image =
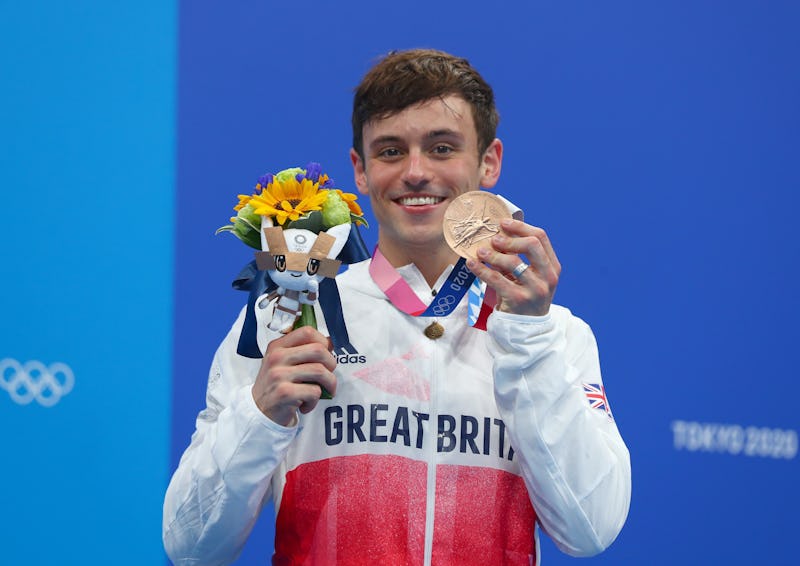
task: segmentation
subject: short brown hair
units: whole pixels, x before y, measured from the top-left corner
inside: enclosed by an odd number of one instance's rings
[[[363,126],[372,120],[385,118],[397,113],[412,105],[453,94],[460,96],[470,104],[477,134],[479,155],[483,153],[495,138],[499,117],[495,104],[493,90],[466,59],[456,57],[445,52],[431,49],[413,49],[405,51],[393,51],[381,59],[364,77],[355,91],[352,116],[353,146],[363,160]]]

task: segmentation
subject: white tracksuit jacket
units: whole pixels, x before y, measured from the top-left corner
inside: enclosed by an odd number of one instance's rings
[[[243,319],[242,313],[215,355],[208,382],[207,407],[197,417],[196,431],[169,485],[164,506],[164,543],[170,557],[179,565],[228,564],[237,557],[266,499],[273,497],[277,511],[274,564],[355,565],[462,565],[539,564],[537,524],[566,552],[573,555],[595,555],[616,538],[627,516],[631,486],[629,453],[606,407],[593,408],[582,384],[602,387],[597,348],[591,329],[567,310],[554,304],[546,317],[529,317],[493,312],[486,332],[468,326],[465,299],[450,316],[438,320],[446,332],[436,341],[422,335],[431,319],[411,317],[397,310],[368,276],[368,261],[354,265],[337,278],[350,337],[359,354],[338,359],[336,398],[322,401],[311,413],[299,416],[299,426],[287,428],[270,421],[256,407],[250,391],[261,362],[235,354]],[[398,270],[422,300],[430,301],[430,290],[414,265]],[[270,308],[258,312],[261,350],[275,334],[266,329]]]

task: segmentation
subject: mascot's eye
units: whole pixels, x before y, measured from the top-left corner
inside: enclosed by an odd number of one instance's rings
[[[286,268],[286,260],[285,255],[276,255],[274,258],[275,266],[276,270],[280,272],[284,272]]]
[[[317,259],[311,258],[308,263],[307,269],[307,273],[310,275],[314,275],[316,274],[318,270],[320,265],[320,261]]]

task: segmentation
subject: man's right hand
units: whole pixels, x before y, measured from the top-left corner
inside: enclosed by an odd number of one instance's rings
[[[306,414],[314,409],[320,398],[323,388],[333,396],[336,388],[336,379],[333,373],[337,361],[329,349],[329,340],[313,327],[301,327],[271,342],[268,346],[257,377],[252,389],[252,394],[257,406],[268,418],[283,426],[293,426],[296,421],[296,411]]]

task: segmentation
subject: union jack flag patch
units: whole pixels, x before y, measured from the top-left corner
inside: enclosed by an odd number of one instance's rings
[[[613,418],[611,413],[610,406],[605,393],[604,386],[601,384],[593,384],[583,383],[583,388],[591,408],[604,410],[609,417]]]

